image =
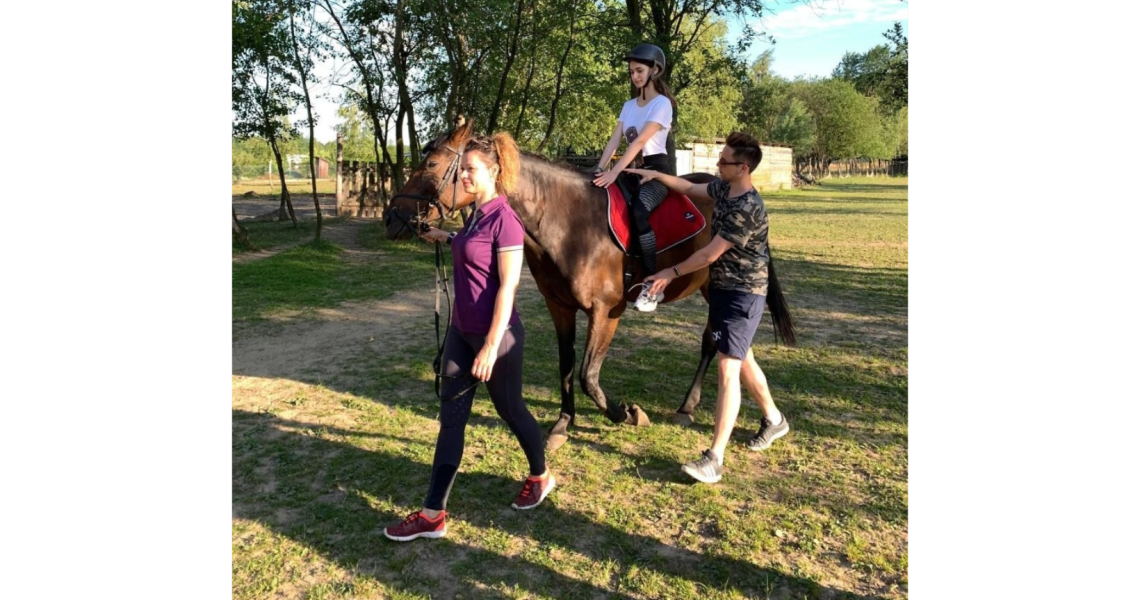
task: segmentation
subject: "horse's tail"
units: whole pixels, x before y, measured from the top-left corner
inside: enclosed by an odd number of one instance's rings
[[[768,278],[768,294],[766,301],[773,320],[774,329],[779,339],[789,346],[793,346],[797,343],[794,323],[792,319],[780,285],[771,255],[771,249],[769,249]]]

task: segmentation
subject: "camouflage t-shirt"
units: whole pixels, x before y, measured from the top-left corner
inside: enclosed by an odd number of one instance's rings
[[[729,198],[730,184],[726,181],[718,179],[707,184],[707,192],[715,201],[712,219],[712,234],[720,236],[734,245],[722,255],[710,266],[711,287],[719,289],[739,291],[767,296],[769,251],[768,242],[768,217],[763,200],[755,189],[736,197]]]

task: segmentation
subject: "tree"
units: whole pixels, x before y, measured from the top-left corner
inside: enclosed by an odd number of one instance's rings
[[[315,139],[314,129],[316,121],[312,108],[312,102],[309,86],[315,53],[319,52],[324,45],[313,32],[313,25],[309,6],[297,0],[291,0],[289,4],[289,24],[290,42],[292,50],[293,65],[299,78],[307,117],[306,122],[309,128],[308,148],[309,166],[312,194],[316,215],[315,241],[320,241],[323,219],[317,192],[314,143]],[[299,15],[311,17],[306,20],[309,28],[301,34],[303,42],[298,40],[297,23]],[[302,55],[302,46],[307,50]]]
[[[902,34],[902,28],[900,22],[894,22],[892,29],[883,34],[893,45],[890,50],[888,65],[883,83],[884,91],[884,106],[892,111],[908,106],[908,38]]]
[[[236,209],[231,207],[232,215],[232,237],[234,242],[247,249],[251,250],[255,247],[248,236],[248,232],[240,223],[236,214]]]
[[[743,95],[740,83],[743,67],[734,62],[723,39],[727,32],[727,26],[718,20],[706,28],[692,48],[685,61],[691,71],[685,77],[686,85],[677,92],[678,110],[674,135],[683,139],[711,139],[725,135],[739,128],[739,108]]]
[[[805,159],[825,172],[833,161],[877,154],[881,151],[882,129],[877,110],[877,100],[861,95],[851,82],[841,79],[797,80],[792,87],[793,93],[805,103],[812,115],[816,135],[813,148]]]
[[[879,98],[884,115],[889,115],[908,104],[908,38],[902,34],[901,23],[895,22],[892,29],[883,34],[893,45],[877,45],[863,54],[851,52],[847,52],[833,71],[831,76],[851,82],[860,93]]]
[[[809,155],[816,142],[815,124],[806,104],[798,98],[789,97],[787,105],[778,114],[769,138],[772,143],[783,144],[792,147],[794,156],[804,156]]]
[[[368,2],[352,5],[346,10],[343,19],[330,0],[317,0],[334,23],[335,28],[330,37],[335,37],[356,67],[355,77],[350,86],[346,86],[346,95],[355,98],[355,102],[371,121],[370,142],[376,165],[388,165],[388,169],[380,168],[379,183],[381,197],[387,202],[387,173],[393,166],[387,146],[387,123],[396,109],[385,101],[385,83],[387,78],[382,62],[377,60],[375,46],[384,44],[384,38],[377,36],[378,29],[377,24],[390,15],[381,4]],[[346,122],[342,133],[353,141],[349,143],[355,146],[355,134],[361,129],[359,125]],[[363,160],[361,153],[353,151],[345,154]],[[346,107],[343,103],[338,113],[341,117]]]
[[[279,143],[295,134],[295,130],[287,118],[298,102],[298,97],[292,86],[293,79],[288,66],[289,44],[284,25],[287,15],[275,0],[245,0],[232,2],[232,87],[233,135],[240,139],[258,137],[267,140],[277,164],[282,188],[278,219],[290,218],[297,227],[296,218],[285,181],[283,163]]]

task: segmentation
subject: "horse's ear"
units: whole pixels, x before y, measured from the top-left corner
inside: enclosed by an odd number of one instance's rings
[[[450,142],[464,141],[472,137],[474,128],[474,120],[470,118],[466,118],[462,115],[457,115],[456,120],[457,126],[453,131]]]

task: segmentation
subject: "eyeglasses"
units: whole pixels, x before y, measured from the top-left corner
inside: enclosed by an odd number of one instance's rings
[[[737,162],[727,161],[720,159],[716,162],[717,166],[738,165],[743,165],[743,162]]]

